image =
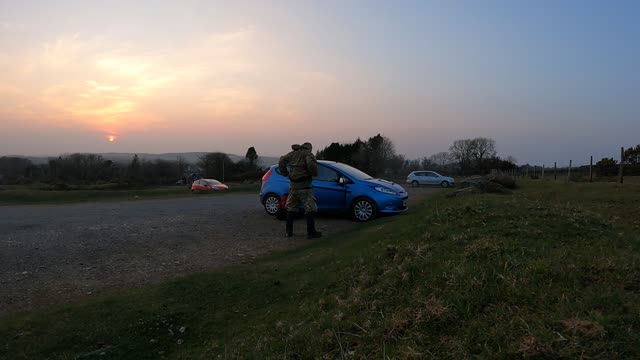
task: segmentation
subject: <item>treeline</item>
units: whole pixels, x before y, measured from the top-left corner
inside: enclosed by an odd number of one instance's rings
[[[201,156],[194,164],[182,159],[149,161],[135,156],[128,162],[114,162],[96,154],[69,154],[50,159],[44,164],[33,164],[29,159],[18,157],[0,157],[0,184],[21,184],[36,183],[88,185],[109,183],[124,187],[146,185],[169,185],[181,180],[187,184],[194,176],[235,182],[260,179],[265,170],[258,166],[258,155],[254,147],[250,147],[243,160],[234,163],[226,153],[216,152]],[[510,172],[522,172],[512,157],[502,158],[497,156],[496,143],[493,139],[480,137],[453,141],[448,151],[439,152],[430,156],[417,159],[409,159],[397,153],[393,141],[379,134],[364,141],[357,139],[354,143],[341,144],[336,142],[316,152],[316,158],[346,163],[377,177],[404,177],[413,170],[433,170],[445,175],[463,175],[486,174],[493,171]],[[640,175],[640,145],[624,150],[624,175]],[[602,177],[618,175],[620,163],[612,158],[603,158],[594,165],[596,174]]]
[[[636,176],[640,175],[640,144],[633,147],[629,147],[623,151],[623,169],[624,175],[632,176]],[[619,174],[620,162],[612,158],[603,158],[595,164],[596,172],[601,176],[615,176]]]
[[[454,141],[449,150],[418,159],[408,159],[403,155],[397,154],[393,142],[388,138],[379,134],[364,141],[358,139],[354,142],[346,144],[334,143],[317,152],[316,157],[320,159],[342,162],[353,166],[368,173],[373,176],[389,176],[394,177],[405,176],[412,171],[430,169],[442,174],[459,175],[486,174],[493,170],[508,172],[517,169],[515,158],[509,157],[504,159],[497,156],[494,139],[480,138],[458,140]]]
[[[181,180],[187,184],[193,174],[199,177],[207,177],[227,181],[254,180],[258,179],[263,175],[263,170],[257,166],[258,155],[252,146],[247,152],[246,158],[236,163],[231,160],[228,155],[221,153],[210,153],[201,157],[195,165],[179,157],[175,160],[164,160],[160,159],[151,161],[141,159],[135,154],[129,162],[117,162],[109,160],[98,154],[85,154],[79,153],[64,155],[49,159],[46,164],[34,164],[29,159],[18,157],[0,157],[0,184],[21,184],[38,183],[83,185],[111,183],[122,187],[148,185],[167,185],[174,184]]]
[[[221,181],[247,181],[256,180],[261,178],[265,170],[258,166],[258,156],[253,146],[247,150],[245,158],[238,162],[233,162],[227,154],[219,152],[209,153],[200,157],[197,163],[197,167],[204,177],[217,179]]]
[[[404,156],[396,154],[395,147],[391,140],[379,134],[364,141],[357,139],[354,143],[348,144],[333,143],[321,150],[317,151],[316,156],[319,159],[341,162],[355,167],[373,176],[392,175],[398,175],[402,170],[406,161]]]
[[[189,169],[190,164],[182,159],[178,159],[174,161],[164,160],[147,161],[135,155],[129,163],[110,161],[97,154],[88,154],[76,153],[50,158],[46,164],[34,164],[28,159],[16,157],[0,157],[0,184],[23,184],[34,183],[69,184],[82,185],[106,183],[117,183],[123,186],[132,185],[161,184],[172,184],[182,177],[184,172]]]

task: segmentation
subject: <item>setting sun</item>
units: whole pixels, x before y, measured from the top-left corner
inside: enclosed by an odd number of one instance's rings
[[[116,139],[117,138],[113,135],[109,135],[107,138],[109,142],[114,142]]]

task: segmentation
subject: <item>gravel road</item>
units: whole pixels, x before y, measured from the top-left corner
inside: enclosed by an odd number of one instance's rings
[[[277,249],[290,248],[306,244],[304,221],[298,220],[295,225],[293,238],[283,237],[284,224],[265,214],[255,194],[247,195],[230,194],[222,196],[207,196],[188,198],[54,205],[0,206],[0,315],[15,311],[41,308],[51,304],[69,302],[80,297],[94,296],[117,289],[138,287],[195,272],[218,268],[231,264],[252,261],[255,257]],[[318,221],[320,230],[329,236],[359,226],[356,222],[340,217],[321,217]],[[437,190],[428,188],[410,189],[410,204]]]

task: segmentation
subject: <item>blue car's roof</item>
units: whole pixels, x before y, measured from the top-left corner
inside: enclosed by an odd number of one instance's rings
[[[339,162],[334,161],[322,160],[317,160],[318,163],[325,164],[336,164]],[[271,167],[278,167],[278,164],[273,164],[275,165],[271,165]],[[346,163],[345,165],[347,165]]]

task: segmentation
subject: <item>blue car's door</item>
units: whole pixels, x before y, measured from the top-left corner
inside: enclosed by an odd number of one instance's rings
[[[339,211],[344,210],[346,198],[346,190],[344,185],[339,184],[339,174],[334,170],[318,163],[318,175],[313,180],[313,189],[319,210],[328,211]]]

